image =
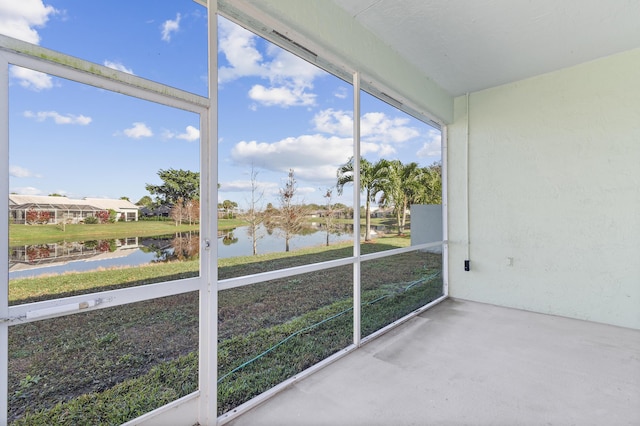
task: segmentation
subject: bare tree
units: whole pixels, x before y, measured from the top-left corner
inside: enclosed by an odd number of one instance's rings
[[[184,202],[182,198],[179,198],[176,203],[175,203],[171,209],[170,214],[171,218],[173,219],[176,226],[182,225],[182,221],[185,216],[185,211]]]
[[[335,218],[336,214],[334,205],[333,204],[333,188],[327,188],[323,197],[326,199],[325,211],[323,217],[325,226],[326,236],[326,246],[330,246],[329,236],[330,238],[330,233],[334,230],[335,226]]]
[[[285,251],[290,252],[290,241],[295,235],[301,231],[303,227],[305,210],[303,206],[295,203],[296,199],[297,184],[294,175],[294,170],[290,168],[284,187],[280,189],[279,197],[280,205],[280,210],[277,221],[280,229],[285,239]]]
[[[185,212],[189,225],[199,222],[200,210],[200,203],[199,199],[193,199],[186,202],[184,208]]]
[[[251,198],[249,202],[249,207],[244,215],[244,219],[248,224],[247,234],[252,238],[252,254],[257,256],[257,246],[258,240],[262,238],[263,236],[260,231],[260,227],[264,221],[264,215],[262,211],[262,201],[264,197],[264,190],[259,188],[257,179],[258,173],[252,166],[251,171]]]

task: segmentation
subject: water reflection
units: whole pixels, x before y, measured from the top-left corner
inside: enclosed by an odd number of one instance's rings
[[[177,233],[172,236],[159,236],[142,238],[140,249],[142,252],[155,255],[151,262],[155,263],[159,262],[180,261],[184,261],[197,259],[199,255],[199,247],[200,241],[198,232],[188,232],[184,233]]]
[[[45,243],[20,246],[9,247],[9,274],[11,279],[45,274],[75,271],[79,272],[112,267],[135,266],[151,263],[196,260],[199,255],[200,240],[198,231],[168,235],[73,242]],[[295,236],[290,242],[292,250],[315,246],[326,245],[352,240],[352,225],[345,225],[339,229],[333,229],[328,232],[321,224],[314,224]],[[247,226],[218,231],[218,258],[225,258],[241,256],[250,256],[252,252],[252,240]],[[269,229],[260,228],[261,237],[258,243],[258,254],[281,252],[285,249],[285,242],[273,228]]]
[[[150,263],[193,260],[199,256],[199,234],[195,232],[151,237],[133,237],[129,238],[36,244],[21,246],[13,246],[9,248],[9,274],[11,279],[16,278],[74,271],[79,272],[94,270],[100,268],[135,266]]]
[[[228,246],[237,243],[240,239],[234,236],[234,231],[232,230],[228,232],[222,237],[222,241],[223,245]]]
[[[13,246],[9,248],[9,271],[12,272],[18,270],[27,269],[30,267],[41,267],[54,264],[66,263],[75,261],[93,259],[99,258],[103,259],[114,258],[125,256],[132,250],[138,249],[140,245],[137,237],[103,240],[92,240],[80,242],[70,242],[48,243],[20,246]]]

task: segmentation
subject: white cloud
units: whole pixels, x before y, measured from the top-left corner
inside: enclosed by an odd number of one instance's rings
[[[0,0],[0,28],[2,28],[2,34],[31,43],[36,44],[40,44],[40,36],[35,28],[45,25],[51,15],[59,13],[54,7],[49,5],[45,6],[41,0]],[[31,90],[38,91],[51,88],[53,85],[51,77],[45,74],[31,70],[14,66],[11,66],[10,73],[12,78],[18,79],[21,86]]]
[[[234,180],[236,181],[224,182],[221,183],[220,192],[250,192],[252,188],[252,182],[249,180]],[[255,184],[258,192],[271,193],[277,193],[278,189],[278,185],[276,183],[257,180]]]
[[[181,14],[178,13],[175,20],[168,20],[163,23],[162,28],[162,40],[169,42],[173,33],[178,32],[181,18]]]
[[[281,107],[314,105],[316,96],[315,94],[305,93],[304,90],[298,87],[275,87],[267,88],[261,85],[254,85],[249,92],[249,97],[254,100],[266,106],[281,106]]]
[[[320,111],[313,117],[312,122],[314,125],[316,130],[330,134],[336,134],[342,136],[351,136],[353,133],[353,115],[351,111],[332,110],[332,108]]]
[[[366,142],[387,144],[392,143],[402,143],[420,136],[419,131],[415,128],[406,125],[411,121],[406,118],[392,118],[381,112],[373,112],[364,114],[361,120],[360,127],[361,139]],[[315,129],[324,133],[341,135],[342,136],[350,136],[353,132],[353,115],[351,111],[345,111],[339,110],[327,109],[318,112],[312,119]]]
[[[318,190],[316,188],[310,187],[297,187],[296,190],[297,193],[302,195],[307,194],[314,193]]]
[[[218,73],[219,83],[223,83],[247,76],[258,76],[263,77],[267,75],[267,70],[261,63],[263,58],[256,46],[256,36],[247,30],[222,18],[219,21],[219,51],[224,54],[229,65],[220,67]]]
[[[315,181],[322,180],[334,181],[337,167],[347,161],[352,154],[352,140],[348,138],[342,138],[334,136],[328,137],[319,135],[304,135],[297,137],[291,137],[272,143],[252,141],[248,142],[242,141],[236,144],[232,150],[231,157],[235,162],[245,165],[255,165],[273,171],[286,173],[290,169],[294,169],[296,175],[302,179],[309,178]]]
[[[363,115],[360,125],[361,133],[361,137],[365,138],[370,141],[376,141],[388,143],[401,143],[417,137],[420,135],[419,131],[415,128],[406,125],[411,121],[407,118],[391,118],[380,112],[371,112]]]
[[[40,122],[44,121],[49,118],[53,119],[56,124],[70,124],[87,125],[92,122],[92,118],[82,115],[74,115],[72,114],[62,115],[57,112],[53,111],[42,111],[35,113],[31,111],[26,111],[22,114],[28,118],[33,118]]]
[[[427,136],[427,141],[423,143],[422,147],[418,150],[416,154],[419,158],[432,157],[440,157],[442,153],[441,144],[441,133],[434,129],[430,129]]]
[[[161,137],[166,140],[168,139],[172,139],[176,137],[176,134],[173,132],[167,129],[164,129],[162,132]]]
[[[37,92],[43,90],[53,88],[53,80],[49,75],[33,70],[12,65],[10,68],[10,76],[19,80],[20,86]]]
[[[276,82],[286,80],[291,80],[296,87],[303,87],[305,86],[312,87],[312,83],[315,78],[324,75],[324,71],[319,68],[283,49],[273,44],[269,44],[267,51],[268,58],[272,58],[270,62],[265,63],[268,72],[268,76],[272,82]]]
[[[185,132],[176,136],[179,140],[180,139],[188,141],[194,141],[199,140],[200,136],[200,130],[190,125],[186,127]]]
[[[45,6],[41,0],[0,0],[0,26],[3,34],[15,38],[31,43],[36,44],[40,44],[40,36],[35,28],[44,26],[48,20],[50,16],[58,12],[54,7],[49,5]]]
[[[105,66],[110,68],[130,74],[135,75],[132,69],[127,67],[121,63],[107,60],[105,60],[104,63]]]
[[[162,139],[178,139],[185,140],[190,142],[199,140],[200,136],[200,131],[195,127],[190,125],[186,127],[184,132],[179,134],[165,128],[162,133]]]
[[[13,177],[19,178],[36,177],[40,178],[41,176],[42,175],[35,174],[33,173],[29,170],[20,166],[13,165],[9,165],[9,175]]]
[[[128,137],[135,139],[139,139],[143,137],[149,137],[153,136],[153,133],[149,127],[147,127],[145,123],[139,122],[134,122],[132,128],[125,129],[124,134]]]
[[[336,172],[339,167],[347,162],[349,157],[346,157],[343,161],[333,164],[318,165],[310,167],[293,167],[296,179],[305,180],[312,182],[322,182],[330,185],[334,185],[336,181]]]
[[[368,143],[371,147],[371,152],[376,154],[377,156],[381,158],[394,156],[397,151],[392,145],[383,143],[381,144]],[[361,151],[363,155],[367,153],[366,149]]]
[[[346,99],[348,95],[348,89],[344,87],[338,87],[334,93],[334,96],[340,99]]]
[[[41,190],[34,187],[20,187],[16,188],[12,188],[10,192],[15,193],[22,195],[42,195],[43,193]]]
[[[313,87],[313,80],[324,73],[320,69],[284,50],[272,44],[268,44],[264,57],[257,47],[258,37],[252,33],[225,19],[219,18],[219,51],[224,54],[228,65],[221,65],[218,74],[219,83],[223,84],[244,77],[258,77],[269,81],[269,87],[262,85],[254,85],[248,94],[250,98],[264,105],[285,107],[292,106],[306,106],[315,104],[316,95],[310,92]]]

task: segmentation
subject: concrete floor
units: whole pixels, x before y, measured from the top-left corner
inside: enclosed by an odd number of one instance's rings
[[[289,388],[227,424],[235,426],[377,425],[640,425],[640,331],[458,300],[449,299]]]

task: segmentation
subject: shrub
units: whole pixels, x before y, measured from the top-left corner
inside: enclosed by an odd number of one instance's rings
[[[46,211],[40,211],[38,215],[38,223],[43,224],[47,224],[49,221],[51,217],[51,216],[50,212]]]
[[[51,218],[51,214],[47,211],[38,211],[31,209],[26,212],[26,216],[25,216],[27,224],[47,224]]]
[[[111,209],[109,209],[108,214],[108,222],[111,223],[115,223],[117,219],[117,213],[115,210]]]
[[[33,224],[37,222],[38,218],[38,212],[37,212],[34,210],[31,209],[26,212],[26,223],[29,224]]]
[[[95,218],[96,216],[99,222],[100,223],[107,223],[109,220],[109,212],[107,211],[99,211],[95,213]]]
[[[93,216],[89,216],[85,218],[84,221],[85,224],[97,224],[99,223],[99,219],[97,217]]]

